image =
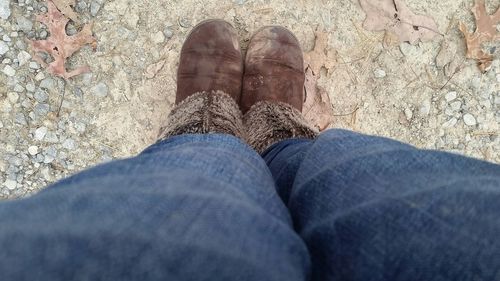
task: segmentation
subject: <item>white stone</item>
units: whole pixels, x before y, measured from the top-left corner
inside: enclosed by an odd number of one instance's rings
[[[0,42],[0,55],[3,55],[9,51],[9,47],[5,42],[1,41]]]
[[[448,128],[454,127],[456,124],[458,120],[455,118],[453,118],[449,120],[443,124],[443,127]]]
[[[475,126],[477,124],[476,120],[474,116],[468,113],[463,116],[464,123],[468,126]]]
[[[162,43],[165,41],[165,36],[162,31],[159,31],[155,33],[152,38],[153,42],[157,44]]]
[[[6,65],[3,70],[2,72],[6,75],[11,77],[15,75],[16,73],[15,69],[13,69],[10,65]]]
[[[11,0],[0,0],[0,18],[6,20],[10,17],[11,13],[10,6],[9,7],[10,1]]]
[[[7,180],[4,182],[4,186],[8,188],[10,190],[14,190],[17,186],[17,182],[12,180]]]
[[[72,139],[66,139],[63,143],[63,145],[62,143],[63,148],[70,150],[71,150],[75,149],[76,145],[74,140]]]
[[[35,77],[36,82],[37,81],[40,81],[44,79],[45,78],[45,74],[44,76],[43,72],[39,72]]]
[[[24,51],[20,51],[17,56],[19,63],[20,67],[21,66],[25,64],[31,59],[31,55],[28,52]]]
[[[45,127],[41,127],[37,129],[36,128],[34,135],[34,139],[40,141],[44,138],[48,131],[49,130]]]
[[[456,102],[452,102],[450,105],[452,109],[452,110],[456,111],[460,110],[461,106],[462,106],[462,102],[458,101],[454,101]]]
[[[456,99],[457,97],[457,92],[454,91],[447,93],[445,96],[446,101],[449,102],[450,102]]]
[[[377,78],[382,78],[386,77],[386,72],[384,70],[380,69],[376,69],[375,71],[374,69],[374,76]]]
[[[32,69],[39,69],[40,67],[38,63],[33,61],[32,60],[29,64],[29,67]]]
[[[100,82],[100,83],[96,85],[92,88],[92,92],[93,92],[95,96],[102,98],[107,96],[108,92],[108,87],[104,82]]]
[[[405,116],[408,121],[410,121],[413,117],[413,113],[411,109],[410,108],[406,108],[404,111]]]
[[[39,151],[37,146],[30,146],[28,149],[28,153],[33,156],[37,154],[38,154]]]
[[[9,92],[8,94],[7,92],[7,97],[12,104],[13,102],[13,104],[17,102],[19,98],[19,94],[18,94],[14,92]]]
[[[429,115],[431,108],[431,101],[429,100],[425,100],[422,104],[419,111],[421,116],[425,116]]]
[[[24,92],[25,88],[24,90],[24,87],[20,84],[19,83],[14,86],[14,91],[18,93],[20,93]]]

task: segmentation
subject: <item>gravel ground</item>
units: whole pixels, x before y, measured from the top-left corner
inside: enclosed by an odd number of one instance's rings
[[[33,60],[25,39],[42,39],[48,36],[48,29],[34,20],[35,14],[47,11],[44,1],[22,0],[0,0],[0,199],[26,196],[61,178],[96,164],[136,154],[154,142],[158,130],[173,105],[175,92],[175,75],[180,48],[191,27],[206,18],[224,18],[237,28],[244,47],[253,32],[262,26],[272,24],[284,25],[296,33],[305,51],[313,50],[315,42],[315,32],[326,32],[328,36],[328,65],[323,68],[318,84],[329,92],[336,118],[332,126],[394,138],[424,148],[445,150],[500,163],[500,64],[498,43],[486,47],[497,57],[488,73],[481,74],[473,61],[465,60],[465,47],[463,37],[457,27],[457,21],[464,21],[472,31],[474,24],[471,12],[472,0],[406,1],[414,11],[434,16],[444,37],[417,45],[384,43],[384,34],[367,32],[360,27],[365,15],[356,0],[336,1],[306,0],[283,1],[245,0],[226,1],[108,0],[77,0],[75,9],[84,22],[93,22],[93,30],[98,42],[97,52],[86,46],[68,61],[69,68],[88,63],[93,73],[79,76],[66,82],[47,73]],[[445,65],[451,62],[461,67],[455,75]],[[488,0],[490,12],[500,5],[499,0]],[[80,28],[70,23],[67,27],[67,34],[74,34]]]

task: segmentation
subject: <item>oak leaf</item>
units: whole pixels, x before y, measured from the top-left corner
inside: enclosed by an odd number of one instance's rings
[[[72,5],[74,8],[75,4],[75,0],[52,0],[56,7],[66,16],[75,22],[78,22],[78,16],[73,10]]]
[[[418,15],[412,12],[403,0],[359,0],[361,7],[366,14],[366,18],[363,24],[364,28],[370,31],[384,31],[394,33],[398,38],[400,42],[408,42],[411,44],[416,44],[419,40],[424,42],[432,40],[435,36],[440,34],[437,24],[432,17],[423,15]]]
[[[321,131],[325,130],[333,122],[333,112],[330,98],[326,90],[320,86],[319,86],[317,82],[321,75],[321,69],[325,67],[327,71],[332,67],[334,63],[328,51],[328,33],[320,32],[315,32],[315,45],[313,50],[304,54],[305,78],[304,90],[305,98],[303,109],[302,111],[305,118],[309,123]]]
[[[96,46],[96,39],[92,36],[91,25],[86,24],[79,33],[72,36],[66,35],[65,27],[69,20],[59,11],[51,0],[47,0],[48,12],[37,16],[36,19],[47,26],[50,32],[50,37],[45,40],[41,40],[29,41],[34,52],[33,57],[43,66],[47,67],[47,71],[54,75],[67,79],[80,74],[90,72],[90,68],[86,66],[79,67],[73,70],[68,72],[65,67],[66,59],[83,46],[90,43],[95,50]],[[47,64],[42,59],[39,55],[38,52],[44,52],[49,54],[53,57],[53,61]]]
[[[487,53],[482,50],[482,44],[491,41],[500,40],[500,34],[496,29],[496,25],[500,23],[500,7],[493,15],[489,15],[486,10],[485,1],[483,0],[476,0],[475,4],[472,8],[472,12],[474,15],[476,23],[476,29],[474,33],[470,33],[464,23],[460,22],[460,29],[466,38],[467,52],[466,57],[476,60],[481,71],[485,73],[491,65],[493,60],[493,56]]]

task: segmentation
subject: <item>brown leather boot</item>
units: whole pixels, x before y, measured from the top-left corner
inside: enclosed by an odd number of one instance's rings
[[[236,31],[230,24],[222,20],[207,20],[194,27],[182,47],[177,77],[176,105],[169,115],[168,125],[162,128],[160,135],[161,139],[180,134],[215,133],[231,134],[243,138],[242,114],[238,106],[240,99],[242,85],[243,61]]]
[[[243,88],[240,106],[244,114],[244,122],[247,132],[247,142],[260,153],[276,142],[291,138],[314,138],[317,134],[316,130],[308,124],[301,114],[302,107],[304,100],[304,84],[305,76],[303,64],[303,57],[299,42],[293,34],[285,28],[277,26],[270,26],[259,30],[252,38],[249,44],[245,62],[245,72],[243,78]]]

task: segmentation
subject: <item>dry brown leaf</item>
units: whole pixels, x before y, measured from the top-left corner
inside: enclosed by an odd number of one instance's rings
[[[52,0],[56,7],[66,16],[75,22],[78,22],[78,15],[74,12],[72,7],[76,6],[75,5],[75,0]]]
[[[315,34],[315,44],[313,50],[304,54],[305,67],[309,66],[313,71],[315,73],[319,75],[321,68],[324,67],[328,70],[334,67],[335,61],[330,58],[332,56],[329,52],[328,47],[328,33],[324,32],[320,32],[316,31]]]
[[[166,60],[160,60],[159,62],[149,65],[146,69],[145,76],[146,78],[151,79],[155,77],[158,72],[162,69],[166,62]]]
[[[305,96],[305,100],[303,108],[303,114],[305,118],[319,130],[322,131],[326,129],[333,121],[333,113],[329,96],[325,89],[317,85],[317,81],[320,77],[322,68],[325,68],[327,71],[332,68],[335,62],[331,57],[328,51],[328,33],[322,32],[316,32],[315,46],[313,50],[304,54],[305,75],[306,75],[304,88]]]
[[[365,12],[367,16],[363,24],[364,28],[370,31],[386,31],[394,34],[398,37],[400,42],[407,42],[414,44],[419,41],[427,41],[432,40],[435,36],[440,34],[436,23],[432,17],[428,16],[414,14],[407,6],[403,0],[359,0],[362,8]]]
[[[306,98],[304,103],[302,112],[306,120],[320,131],[327,129],[329,125],[333,122],[333,112],[331,103],[330,98],[328,94],[325,89],[317,85],[317,81],[318,77],[313,74],[312,68],[306,68],[306,78],[304,88],[305,88]]]
[[[65,27],[69,19],[67,18],[59,11],[51,0],[47,0],[48,12],[37,16],[36,19],[47,26],[50,32],[50,37],[44,40],[29,41],[34,52],[33,57],[41,64],[47,67],[48,72],[57,76],[67,79],[80,74],[90,72],[90,68],[87,66],[79,67],[72,71],[67,72],[65,66],[66,59],[83,46],[90,43],[95,50],[96,46],[96,39],[92,36],[91,25],[85,25],[81,31],[75,35],[72,36],[68,36],[65,31]],[[54,60],[47,65],[39,56],[38,52],[46,52],[52,56]]]
[[[472,10],[476,23],[476,29],[474,33],[470,33],[464,23],[460,23],[460,29],[466,38],[467,52],[466,57],[476,60],[481,71],[486,72],[491,65],[493,60],[493,56],[483,51],[481,46],[483,43],[500,39],[500,34],[496,29],[496,25],[500,23],[500,8],[491,16],[486,12],[485,0],[476,0]]]

